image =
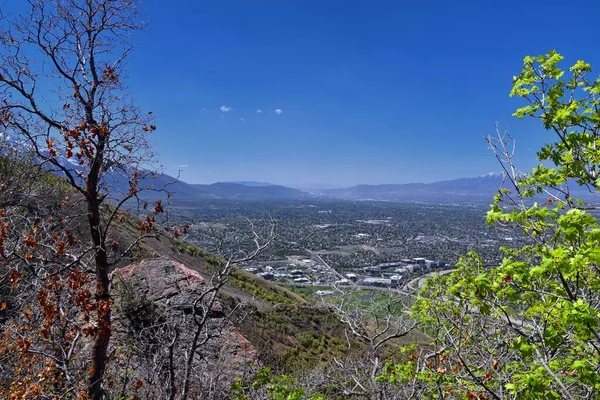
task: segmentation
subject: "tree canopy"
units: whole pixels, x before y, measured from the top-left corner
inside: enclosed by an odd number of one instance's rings
[[[452,274],[437,277],[427,282],[414,305],[412,315],[434,339],[433,348],[424,350],[405,349],[410,362],[389,366],[382,379],[410,385],[428,398],[507,399],[536,399],[547,398],[588,399],[597,397],[600,383],[600,228],[593,196],[600,188],[598,177],[600,158],[600,79],[590,79],[591,66],[583,61],[578,61],[565,71],[560,65],[563,57],[555,51],[535,57],[525,57],[520,74],[514,77],[511,95],[527,102],[513,114],[518,118],[538,118],[552,137],[537,154],[541,164],[528,173],[521,173],[513,162],[513,139],[508,132],[498,132],[498,136],[487,138],[506,174],[509,184],[496,195],[487,216],[487,223],[519,227],[530,242],[521,248],[503,248],[504,258],[500,266],[486,269],[476,252],[468,254]],[[590,192],[586,199],[574,198],[572,185],[587,186]]]

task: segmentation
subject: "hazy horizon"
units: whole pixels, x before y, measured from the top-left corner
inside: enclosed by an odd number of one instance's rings
[[[417,182],[417,181],[404,182],[386,181],[371,183],[362,182],[354,184],[341,184],[317,182],[299,183],[292,183],[263,181],[259,181],[252,179],[239,179],[225,180],[206,182],[190,182],[185,179],[184,175],[180,176],[180,180],[186,183],[191,184],[209,185],[216,183],[232,183],[243,184],[248,183],[268,185],[275,185],[293,188],[303,190],[315,190],[338,189],[361,185],[392,185],[396,184],[400,185],[407,184],[428,184],[446,181],[450,181],[458,179],[482,177],[489,174],[502,174],[496,170],[485,174],[468,176],[464,176],[453,178],[440,180],[424,181]]]

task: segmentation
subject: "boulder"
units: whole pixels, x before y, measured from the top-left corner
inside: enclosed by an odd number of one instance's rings
[[[130,362],[141,366],[136,373],[138,379],[145,380],[153,387],[162,381],[162,389],[167,390],[167,381],[174,378],[176,387],[181,388],[186,375],[187,361],[194,345],[196,349],[192,364],[190,398],[217,398],[224,395],[234,379],[248,373],[259,365],[256,349],[235,326],[217,299],[212,300],[211,284],[205,280],[202,275],[180,263],[164,258],[157,258],[130,265],[116,270],[112,273],[113,297],[113,347],[125,349],[129,357],[121,357],[118,362]],[[158,398],[164,393],[152,392],[143,395]]]

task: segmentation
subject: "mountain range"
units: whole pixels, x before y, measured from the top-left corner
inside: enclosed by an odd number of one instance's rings
[[[496,174],[492,173],[484,176],[443,181],[432,183],[388,184],[372,185],[358,185],[346,188],[301,190],[294,188],[273,184],[248,181],[234,182],[219,182],[211,184],[190,184],[180,181],[176,182],[168,188],[174,195],[174,200],[185,202],[207,199],[244,200],[253,201],[262,200],[292,200],[333,199],[359,201],[367,200],[380,201],[398,201],[419,202],[423,201],[446,202],[453,202],[467,200],[482,200],[489,201],[502,184],[502,174]],[[167,175],[157,177],[160,182],[175,181]]]
[[[305,200],[320,200],[379,201],[414,202],[432,202],[446,204],[470,202],[481,203],[488,203],[503,185],[504,177],[502,173],[493,172],[485,175],[428,183],[388,184],[363,184],[349,187],[329,189],[319,185],[301,189],[264,182],[245,181],[218,182],[210,184],[190,184],[165,174],[156,173],[152,179],[144,179],[139,186],[144,187],[152,186],[156,189],[166,187],[173,195],[176,202],[192,202],[206,200],[260,201]],[[106,172],[105,179],[107,184],[118,192],[125,193],[130,189],[128,179],[120,172],[116,170]],[[2,144],[2,154],[9,152],[20,152],[25,150],[22,144],[8,138],[0,137]],[[584,199],[590,199],[590,192],[584,187],[571,185],[571,195]],[[68,159],[58,159],[62,164],[75,171],[81,168]],[[147,198],[153,198],[158,193],[150,191],[145,193]],[[505,186],[510,188],[510,183],[506,182]]]
[[[479,198],[484,197],[490,199],[495,194],[502,183],[502,175],[487,175],[483,176],[470,178],[462,178],[453,180],[430,183],[389,184],[371,185],[358,185],[347,188],[326,190],[316,193],[322,196],[341,199],[352,200],[402,201],[416,201],[439,200],[461,197],[465,198]]]

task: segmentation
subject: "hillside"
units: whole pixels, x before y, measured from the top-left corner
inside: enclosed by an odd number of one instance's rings
[[[346,340],[344,336],[344,326],[330,309],[317,306],[286,289],[242,270],[234,272],[220,292],[218,298],[227,314],[231,313],[233,325],[257,348],[260,362],[285,371],[291,371],[301,361],[311,366],[330,362],[334,356],[340,357],[348,355]],[[223,261],[213,255],[182,239],[176,239],[162,228],[157,228],[150,237],[146,237],[124,254],[129,245],[137,240],[140,234],[138,220],[134,215],[123,210],[112,226],[108,242],[113,243],[109,256],[115,272],[145,260],[159,259],[172,260],[199,274],[205,281],[209,282],[215,270],[223,265]],[[87,243],[85,220],[74,216],[86,215],[76,193],[60,178],[47,173],[43,174],[36,173],[35,169],[23,167],[25,161],[0,158],[0,181],[17,186],[18,180],[20,191],[5,192],[0,197],[5,207],[11,202],[22,204],[33,209],[39,209],[54,216],[72,219],[71,231],[74,235],[73,242]],[[352,346],[349,354],[359,353],[365,344],[351,337]],[[68,197],[72,206],[64,208],[59,205]],[[114,208],[107,203],[106,213],[112,212]],[[25,180],[20,171],[29,172]],[[274,186],[275,191],[282,190]]]
[[[272,368],[279,373],[297,373],[331,365],[334,359],[357,358],[367,350],[367,343],[347,333],[347,327],[330,308],[316,305],[287,289],[242,270],[233,272],[219,292],[215,303],[208,308],[210,316],[205,333],[211,339],[202,350],[202,360],[219,356],[223,370],[211,369],[211,374],[220,374],[230,380],[246,372],[240,367],[248,362]],[[140,227],[137,216],[122,210],[112,224],[107,241],[110,245],[109,258],[112,268],[114,334],[110,343],[111,348],[129,349],[131,359],[143,365],[153,362],[145,358],[166,351],[174,333],[183,343],[172,350],[184,355],[186,345],[192,342],[191,334],[196,328],[189,315],[195,308],[194,296],[200,296],[224,261],[182,239],[176,239],[168,232],[157,225],[151,234],[130,247],[140,236]],[[19,191],[2,192],[11,197],[1,198],[4,207],[15,207],[25,214],[33,212],[63,221],[57,227],[60,233],[67,226],[71,235],[69,251],[86,251],[88,240],[84,204],[76,193],[61,178],[49,173],[39,174],[35,169],[23,167],[23,160],[12,162],[4,158],[0,166],[0,181],[19,187]],[[11,321],[26,304],[15,301],[20,295],[8,281],[0,280],[0,304],[6,304],[0,315],[2,322]],[[115,208],[106,202],[104,211],[108,216]],[[26,321],[35,332],[38,321]],[[56,258],[61,256],[50,247],[50,255]],[[111,368],[122,367],[120,357]],[[219,387],[224,391],[228,384],[221,382]],[[58,258],[52,268],[61,266]],[[20,174],[26,172],[27,182]],[[219,324],[219,318],[228,324]],[[393,346],[407,342],[400,341]]]
[[[328,366],[336,358],[360,356],[368,348],[366,343],[351,335],[347,336],[347,327],[330,308],[316,305],[310,300],[272,282],[263,279],[243,270],[236,270],[219,294],[219,300],[227,313],[231,312],[234,325],[256,349],[260,362],[280,372],[290,373],[312,369],[316,366]],[[174,239],[168,234],[161,231],[156,238],[144,240],[134,251],[133,260],[163,257],[176,261],[197,272],[207,280],[211,280],[212,273],[224,262],[217,257],[182,239]],[[114,231],[119,241],[125,243],[133,240],[138,233],[134,218],[128,217],[123,224],[116,226]],[[383,349],[386,354],[392,354],[394,347],[415,342],[423,344],[428,343],[428,337],[416,331],[415,334],[398,340]],[[119,265],[128,265],[125,261]],[[241,308],[242,312],[233,312]]]
[[[237,329],[250,341],[257,350],[260,362],[283,372],[292,372],[301,364],[307,368],[331,363],[334,357],[341,357],[360,353],[366,344],[352,337],[350,353],[343,333],[345,327],[330,309],[317,306],[288,290],[271,282],[265,280],[243,270],[237,270],[232,276],[219,294],[219,299],[227,313],[232,313],[232,320]],[[221,260],[182,240],[172,240],[165,235],[153,240],[146,240],[136,251],[136,260],[148,257],[168,257],[201,274],[206,280],[210,280],[213,270],[221,264]],[[126,229],[117,229],[118,234],[123,238],[131,237],[133,231]],[[241,307],[240,312],[233,312]]]

